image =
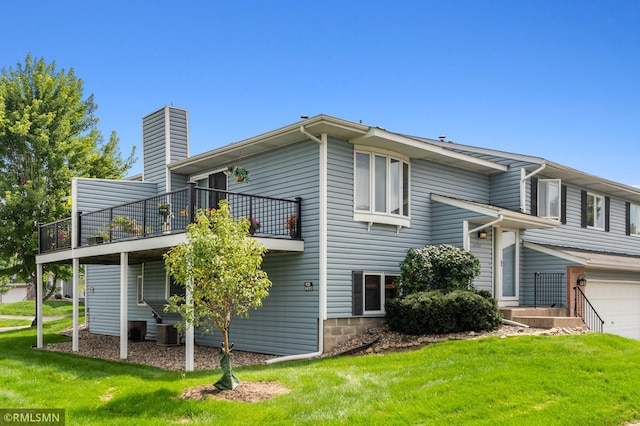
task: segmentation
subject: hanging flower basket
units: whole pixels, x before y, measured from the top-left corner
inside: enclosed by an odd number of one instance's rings
[[[248,182],[249,180],[249,173],[247,170],[240,166],[233,166],[232,170],[231,171],[231,176],[238,182]]]

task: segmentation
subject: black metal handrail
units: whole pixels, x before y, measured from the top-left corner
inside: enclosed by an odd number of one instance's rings
[[[563,298],[563,289],[565,286],[564,273],[547,273],[535,272],[534,287],[534,308],[541,306],[550,306],[555,307],[566,306],[566,301],[564,296]]]
[[[217,208],[220,200],[227,199],[233,218],[244,217],[253,222],[252,235],[274,238],[301,239],[301,198],[290,200],[204,188],[197,188],[193,183],[186,188],[96,211],[78,214],[76,241],[77,247],[155,236],[164,234],[185,232],[187,224],[194,222],[196,210]],[[39,226],[39,252],[43,253],[72,248],[71,217],[55,222]]]
[[[576,286],[574,288],[574,317],[580,317],[590,330],[596,332],[603,332],[604,322],[580,288]]]

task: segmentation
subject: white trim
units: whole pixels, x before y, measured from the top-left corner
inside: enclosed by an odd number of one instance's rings
[[[73,316],[72,325],[72,352],[78,352],[79,348],[79,289],[80,283],[79,274],[80,264],[78,258],[74,258],[72,262],[72,303],[73,311],[72,318]]]
[[[39,349],[43,348],[43,296],[43,267],[42,263],[37,263],[36,268],[36,284],[37,288],[36,295],[36,310],[37,332],[37,348]]]
[[[272,359],[266,361],[267,364],[312,358],[323,354],[324,350],[324,322],[327,318],[327,240],[328,236],[327,231],[327,213],[328,149],[328,137],[327,133],[322,133],[320,139],[307,132],[304,125],[300,125],[299,130],[302,134],[319,144],[319,251],[319,304],[318,308],[319,312],[318,329],[318,350],[314,352],[284,356]],[[304,248],[303,241],[295,241],[300,243],[303,250]]]
[[[393,273],[389,272],[363,271],[362,282],[362,303],[363,303],[362,307],[363,317],[376,317],[381,315],[385,315],[386,311],[386,289],[385,278],[388,276],[398,277],[402,274],[395,272]],[[380,286],[381,284],[380,293],[380,304],[381,310],[366,311],[366,275],[376,276],[380,277]]]
[[[499,306],[519,306],[520,268],[520,249],[519,236],[520,232],[516,229],[503,228],[499,226],[494,228],[494,257],[495,295]],[[502,241],[504,232],[514,232],[514,248],[515,252],[514,261],[514,289],[515,295],[506,297],[503,296],[504,285],[503,281],[504,277],[503,271],[504,263]]]
[[[586,265],[587,261],[585,259],[573,256],[551,248],[546,247],[530,242],[524,242],[523,247],[545,254],[562,259],[573,262],[579,265]]]
[[[136,305],[139,306],[146,306],[146,303],[144,301],[144,264],[143,262],[141,266],[142,268],[142,274],[136,276]]]
[[[351,142],[355,144],[366,145],[368,140],[382,140],[400,144],[417,152],[412,157],[420,158],[420,156],[433,157],[432,160],[438,162],[437,157],[449,158],[469,164],[497,171],[507,172],[508,166],[500,164],[494,162],[469,155],[449,150],[444,148],[430,143],[425,140],[419,140],[415,138],[405,136],[400,134],[392,133],[380,128],[373,127],[368,130],[366,134],[352,139]]]
[[[520,202],[521,212],[525,213],[526,209],[526,181],[546,168],[546,163],[543,163],[539,168],[535,170],[528,174],[526,174],[526,170],[524,167],[520,169],[521,173],[520,186]]]
[[[72,178],[71,183],[71,199],[72,203],[71,208],[71,230],[72,228],[71,236],[72,234],[71,248],[73,249],[78,247],[78,237],[74,231],[78,229],[78,195],[77,178]]]
[[[594,197],[594,225],[592,226],[587,223],[587,229],[591,229],[601,231],[605,231],[607,218],[606,211],[606,197],[602,195],[593,192],[587,191],[586,195],[587,199],[586,202],[587,206],[587,210],[584,214],[588,216],[588,200],[589,196]],[[599,227],[595,224],[597,223],[597,219],[596,215],[597,211],[596,204],[597,198],[600,198],[602,202],[602,227]]]
[[[394,225],[398,227],[398,234],[401,227],[410,227],[411,197],[411,163],[408,157],[389,150],[379,148],[355,145],[353,159],[353,201],[354,221],[366,222],[370,224],[368,229],[370,230],[372,223],[377,223]],[[369,188],[369,210],[358,210],[357,205],[357,197],[358,193],[357,188],[357,154],[363,154],[369,156],[368,190]],[[399,180],[397,189],[399,198],[398,201],[400,210],[404,209],[403,186],[405,180],[404,169],[404,165],[407,164],[407,174],[406,178],[409,203],[407,207],[408,211],[401,214],[392,213],[391,198],[391,160],[396,160],[399,164]],[[385,159],[385,197],[386,201],[385,212],[376,211],[376,192],[375,169],[376,157],[380,157]]]
[[[223,173],[228,169],[223,167],[224,168],[217,168],[211,169],[207,172],[205,173],[201,173],[197,175],[193,175],[189,176],[189,182],[197,183],[198,180],[201,180],[207,178],[211,175],[218,173]],[[228,180],[228,175],[227,177],[227,182]],[[227,187],[228,189],[228,185],[227,183]]]
[[[410,228],[411,222],[409,218],[393,215],[379,214],[359,212],[354,212],[353,219],[354,221],[363,222],[370,224],[374,223],[392,225]]]
[[[354,144],[354,153],[359,151],[365,153],[375,153],[391,157],[394,157],[405,162],[410,163],[410,157],[392,150],[377,147],[362,145]]]
[[[120,255],[120,359],[127,359],[128,355],[128,256],[129,252],[121,252]]]
[[[164,145],[165,153],[165,192],[171,192],[170,175],[170,171],[168,167],[170,163],[171,148],[170,131],[171,133],[170,116],[170,107],[165,105],[164,109],[165,131]]]
[[[544,178],[538,180],[537,197],[536,201],[538,208],[538,212],[537,216],[550,220],[560,222],[562,217],[562,207],[563,203],[562,196],[562,180],[554,178],[550,179]],[[548,183],[557,183],[558,197],[558,216],[547,216],[541,213],[541,205],[540,201],[541,189],[541,183],[546,183],[545,187],[548,189],[549,187]],[[549,191],[547,189],[546,194],[547,202],[544,208],[546,214],[550,206],[551,202],[549,195]]]

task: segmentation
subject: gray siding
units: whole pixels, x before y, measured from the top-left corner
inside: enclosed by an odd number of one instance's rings
[[[479,215],[470,211],[433,201],[431,218],[433,226],[431,245],[448,244],[463,248],[463,230],[463,221],[469,221],[469,229],[473,229],[480,224],[473,223],[473,219],[480,219]],[[470,252],[479,259],[481,267],[481,274],[473,283],[477,288],[493,292],[493,264],[492,257],[493,253],[492,244],[492,228],[486,228],[488,234],[487,239],[483,240],[477,238],[477,234],[470,236]]]
[[[403,228],[398,232],[396,226],[391,225],[373,224],[369,231],[367,223],[353,221],[354,208],[353,203],[353,145],[331,138],[329,148],[328,171],[329,178],[328,225],[328,282],[327,301],[329,318],[352,317],[352,271],[399,273],[399,264],[404,258],[408,249],[421,247],[432,243],[432,234],[435,229],[431,220],[431,205],[430,194],[433,193],[487,202],[489,195],[487,176],[422,160],[411,160],[410,184],[411,200],[411,228]],[[458,222],[456,233],[462,236],[462,223]],[[445,240],[444,235],[438,235],[439,240]]]
[[[156,182],[160,192],[166,192],[170,189],[167,181],[167,163],[174,162],[188,157],[188,115],[186,110],[167,106],[143,118],[143,169],[144,181]]]
[[[566,281],[567,267],[575,264],[566,260],[533,250],[525,248],[520,252],[523,253],[521,264],[520,283],[520,302],[522,305],[531,306],[534,304],[534,292],[535,272],[546,273],[563,273]],[[563,300],[566,300],[566,284],[562,286]]]
[[[547,244],[564,247],[572,247],[587,250],[616,252],[617,253],[636,254],[640,253],[640,238],[633,236],[626,236],[625,231],[625,200],[611,197],[610,216],[610,232],[581,227],[581,197],[580,192],[582,188],[567,184],[567,224],[552,229],[540,230],[527,230],[524,234],[525,240],[542,244]]]
[[[171,190],[174,191],[184,188],[188,186],[189,180],[188,176],[172,173],[171,176]]]
[[[237,349],[285,355],[316,351],[318,347],[318,291],[319,271],[318,234],[319,146],[314,142],[306,141],[261,154],[259,157],[246,157],[234,164],[244,166],[250,173],[250,182],[241,184],[230,178],[229,191],[292,199],[302,196],[302,236],[305,242],[305,253],[267,253],[263,266],[273,284],[269,297],[264,300],[261,308],[251,312],[248,319],[234,319],[231,330],[231,339]],[[220,346],[220,335],[202,336],[197,332],[198,343]],[[304,282],[313,282],[314,292],[304,292]],[[225,167],[229,164],[220,164],[219,168]]]
[[[145,182],[82,178],[76,178],[77,198],[75,201],[78,211],[85,213],[103,209],[126,203],[135,201],[156,195],[157,191],[156,183]]]
[[[119,280],[120,267],[111,265],[86,265],[86,297],[87,311],[89,318],[89,329],[92,333],[118,336],[119,332],[120,295]],[[117,280],[113,279],[118,276]]]
[[[143,118],[143,169],[144,181],[157,183],[159,192],[166,192],[167,185],[166,178],[166,149],[167,138],[165,122],[165,107]]]
[[[504,173],[499,173],[492,175],[489,180],[490,184],[490,204],[516,211],[520,211],[521,207],[520,202],[520,190],[521,168],[535,166],[533,163],[515,162],[509,162],[509,170]],[[528,202],[529,192],[527,190],[526,194]],[[527,213],[529,204],[527,201],[526,208]],[[491,158],[492,161],[496,161],[496,158]]]
[[[470,235],[470,252],[479,259],[481,267],[481,274],[475,279],[473,283],[476,288],[488,291],[493,294],[494,289],[493,283],[494,279],[493,260],[493,230],[492,227],[484,229],[487,231],[487,239],[478,239],[477,234],[473,235]],[[468,228],[472,229],[478,225],[476,224],[470,223]]]
[[[170,151],[170,156],[169,161],[173,162],[184,159],[188,157],[188,116],[186,110],[169,107],[167,107],[169,112],[170,128],[170,137],[169,141]]]
[[[305,267],[304,253],[276,253],[267,255],[262,266],[272,282],[269,297],[263,300],[263,306],[255,310],[249,312],[249,317],[245,319],[235,318],[230,330],[230,339],[236,349],[281,355],[287,355],[317,351],[318,335],[318,279],[317,270],[308,271]],[[216,331],[213,336],[196,333],[197,343],[215,346],[221,346],[221,334]],[[304,283],[309,281],[314,284],[314,291],[308,293],[304,288]]]

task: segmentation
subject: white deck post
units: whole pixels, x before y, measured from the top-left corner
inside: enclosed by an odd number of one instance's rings
[[[36,310],[37,332],[37,348],[41,349],[43,346],[43,296],[43,268],[42,264],[38,263],[36,273]]]
[[[120,359],[127,359],[128,353],[128,276],[128,262],[129,252],[121,252],[120,255]]]
[[[73,272],[72,279],[73,292],[72,294],[73,300],[72,304],[73,308],[73,320],[72,343],[72,351],[76,353],[79,349],[79,258],[73,258],[72,263]]]

